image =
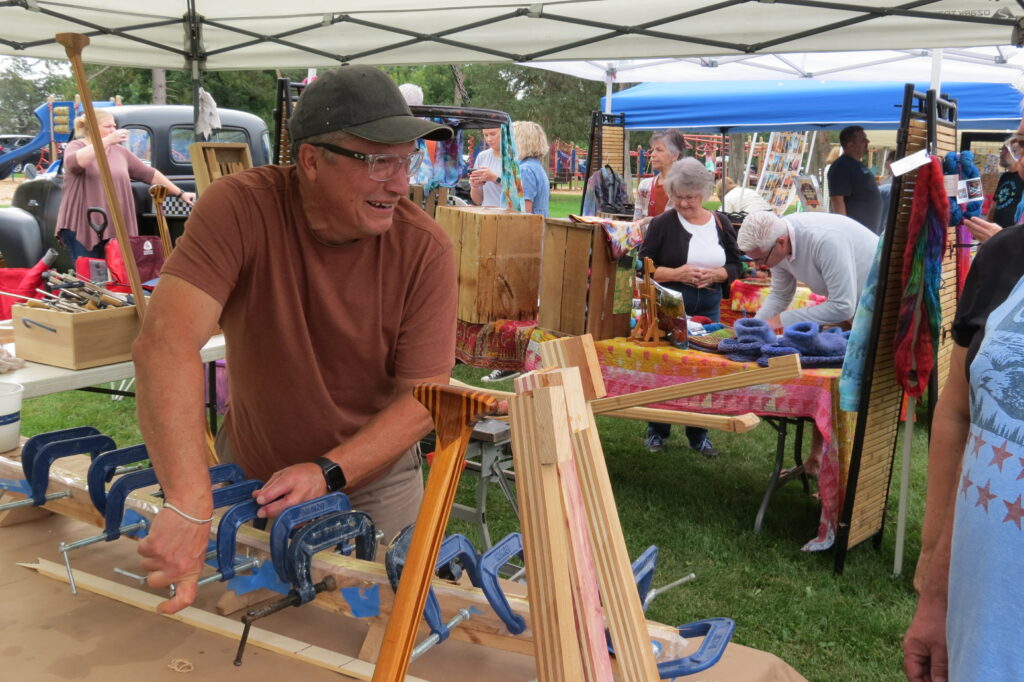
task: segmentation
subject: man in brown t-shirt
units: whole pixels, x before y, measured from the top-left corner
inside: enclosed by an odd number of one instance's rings
[[[226,335],[231,404],[217,449],[266,484],[256,494],[261,516],[275,516],[289,506],[341,488],[389,536],[414,520],[422,492],[417,445],[431,426],[429,414],[412,396],[411,387],[423,381],[447,383],[454,358],[456,279],[450,240],[428,216],[407,200],[408,178],[422,160],[415,139],[449,139],[450,128],[413,117],[396,85],[382,71],[366,66],[343,66],[326,73],[306,88],[289,123],[295,166],[257,168],[220,179],[206,190],[165,268],[133,352],[138,372],[138,421],[167,500],[139,549],[151,586],[177,585],[176,596],[160,608],[173,613],[192,602],[208,539],[212,505],[203,425],[201,348],[219,322]]]

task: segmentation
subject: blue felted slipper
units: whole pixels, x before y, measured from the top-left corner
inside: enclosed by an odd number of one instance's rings
[[[780,344],[770,344],[764,345],[760,348],[761,354],[770,357],[775,357],[793,354],[800,354],[799,350],[793,347],[784,345]]]
[[[845,356],[847,341],[840,329],[838,334],[831,330],[821,333],[818,323],[806,321],[796,323],[785,328],[783,335],[783,343],[788,346],[794,347],[804,356]]]
[[[734,330],[737,338],[741,341],[753,341],[757,340],[764,344],[776,343],[777,336],[765,320],[753,318],[741,318],[736,321],[734,325]]]
[[[760,354],[760,349],[764,342],[757,340],[743,341],[737,338],[723,339],[718,345],[719,352],[742,354],[750,354],[754,357]]]

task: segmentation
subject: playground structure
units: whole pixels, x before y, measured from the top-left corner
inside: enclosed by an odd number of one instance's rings
[[[4,179],[17,169],[21,169],[24,162],[36,155],[37,151],[43,150],[42,157],[36,166],[37,170],[43,170],[59,156],[60,147],[72,139],[75,103],[70,101],[55,101],[52,97],[33,112],[40,123],[40,131],[27,143],[0,155],[0,179]]]

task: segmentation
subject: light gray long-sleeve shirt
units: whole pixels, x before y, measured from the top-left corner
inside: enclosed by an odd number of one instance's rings
[[[813,212],[789,215],[784,219],[788,224],[793,253],[771,269],[772,283],[769,295],[755,316],[759,319],[769,319],[779,314],[783,327],[801,321],[812,321],[822,324],[835,324],[852,319],[871,266],[879,237],[858,222],[843,215]],[[828,300],[820,305],[786,311],[793,300],[798,281],[804,283],[814,293],[825,296]]]

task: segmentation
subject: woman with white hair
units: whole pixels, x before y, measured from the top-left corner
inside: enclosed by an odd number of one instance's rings
[[[543,129],[539,124],[531,121],[515,121],[513,125],[513,133],[519,157],[520,173],[524,191],[525,212],[549,216],[549,207],[550,185],[543,161],[550,152],[549,144]]]
[[[654,279],[665,286],[681,292],[687,314],[707,317],[717,323],[720,318],[720,306],[723,296],[728,296],[728,285],[742,273],[742,255],[736,245],[736,234],[729,219],[723,214],[705,209],[702,204],[709,199],[713,190],[714,176],[700,162],[691,157],[675,162],[665,173],[664,186],[672,208],[651,220],[644,242],[639,251],[640,258],[651,258],[655,266]],[[706,429],[687,427],[686,432],[690,447],[708,457],[715,457],[718,453],[708,438]],[[649,423],[645,445],[651,452],[663,450],[670,431],[669,424]]]
[[[650,139],[650,162],[652,169],[659,174],[641,181],[638,187],[633,220],[648,219],[661,215],[668,207],[669,203],[663,181],[665,174],[675,161],[682,157],[685,146],[685,139],[675,128],[653,134]]]

